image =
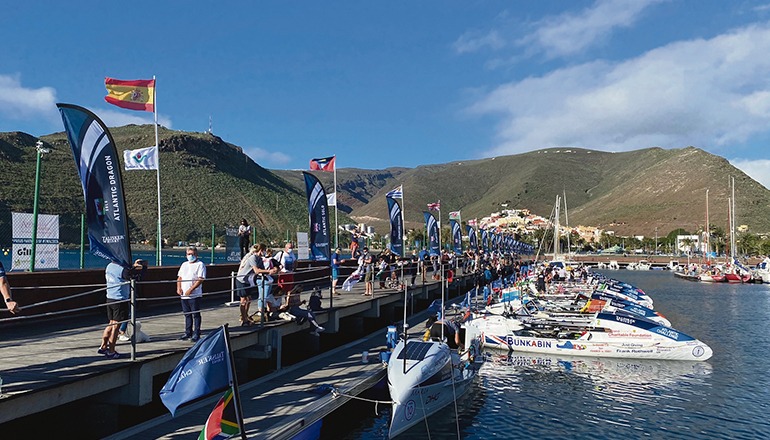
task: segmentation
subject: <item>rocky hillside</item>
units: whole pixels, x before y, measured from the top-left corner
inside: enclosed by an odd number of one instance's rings
[[[728,178],[735,177],[737,225],[747,224],[751,232],[770,232],[770,192],[722,158],[693,147],[668,150],[653,148],[617,153],[580,149],[546,149],[522,154],[469,161],[379,170],[344,168],[337,171],[340,224],[355,221],[368,223],[384,234],[388,229],[385,194],[398,185],[404,185],[407,228],[422,228],[425,204],[441,200],[443,221],[450,211],[461,210],[463,220],[489,215],[505,204],[510,208],[527,208],[537,214],[548,217],[557,195],[566,195],[570,225],[593,225],[625,235],[662,235],[679,228],[694,232],[705,224],[706,192],[709,188],[710,222],[727,230]],[[226,225],[236,225],[242,216],[255,225],[260,238],[278,238],[308,229],[304,184],[300,170],[267,170],[245,155],[241,148],[210,134],[159,130],[164,239],[172,240],[203,241],[210,237],[212,224],[220,237]],[[77,244],[83,199],[70,148],[62,132],[41,137],[52,152],[43,157],[39,212],[61,214],[62,240]],[[32,212],[37,138],[23,133],[0,133],[0,246],[10,246],[10,212]],[[156,227],[156,174],[152,171],[123,171],[133,241],[154,240]],[[155,143],[152,125],[111,128],[118,150],[142,148]],[[316,174],[331,192],[334,173]]]

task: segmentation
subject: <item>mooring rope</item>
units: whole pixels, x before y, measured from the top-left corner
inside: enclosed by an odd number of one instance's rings
[[[455,374],[453,370],[452,373],[452,380],[453,400],[455,413],[456,425],[458,439],[460,439],[459,414],[457,404],[457,398],[455,386]],[[456,368],[462,373],[459,363]],[[452,370],[456,367],[452,364]],[[450,364],[452,361],[450,355]]]
[[[384,401],[372,399],[365,398],[340,392],[337,388],[331,388],[331,392],[334,398],[339,397],[346,397],[352,399],[369,402],[375,404],[375,415],[379,416],[378,409],[378,405],[382,403],[383,404],[392,404],[394,401]]]
[[[428,439],[429,440],[431,439],[429,425],[427,420],[427,416],[424,399],[423,398],[423,394],[420,386],[418,385],[419,390],[420,388],[420,396],[422,408],[423,418],[425,423]]]

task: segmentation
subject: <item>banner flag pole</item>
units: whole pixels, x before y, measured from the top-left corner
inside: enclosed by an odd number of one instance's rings
[[[402,183],[401,188],[401,211],[403,230],[403,239],[404,246],[407,245],[407,228],[405,222],[405,203],[403,185]],[[406,256],[406,247],[402,247],[403,253]]]
[[[156,256],[157,266],[162,266],[162,245],[161,206],[160,177],[160,151],[158,129],[157,97],[156,87],[153,87],[154,119],[155,145],[157,149],[157,156],[158,164],[156,172],[157,184],[157,212],[158,210],[157,219],[157,252]],[[155,84],[156,77],[153,74],[153,84]]]
[[[227,360],[230,367],[228,372],[229,374],[230,384],[233,390],[233,402],[234,406],[241,439],[247,439],[246,431],[244,424],[241,399],[238,382],[235,369],[233,352],[230,344],[230,340],[228,324],[223,325],[225,336],[225,342],[229,359]]]
[[[337,174],[336,153],[335,156],[334,173],[334,177],[335,211],[335,250],[339,245],[338,236],[339,232],[338,221],[337,211],[338,211],[337,205],[338,203]]]

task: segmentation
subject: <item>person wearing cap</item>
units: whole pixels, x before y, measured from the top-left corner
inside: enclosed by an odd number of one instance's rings
[[[331,283],[331,287],[332,295],[342,295],[336,291],[336,286],[338,281],[340,265],[342,261],[340,253],[341,251],[340,247],[336,247],[333,254],[331,256],[331,276],[332,278]]]
[[[103,331],[101,343],[97,353],[102,354],[111,359],[117,359],[121,356],[115,349],[119,333],[119,324],[127,321],[129,317],[130,279],[138,279],[143,275],[147,265],[145,261],[137,259],[130,268],[112,260],[105,269],[107,313],[108,324]]]

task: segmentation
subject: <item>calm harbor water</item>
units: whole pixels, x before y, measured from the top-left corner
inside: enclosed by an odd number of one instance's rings
[[[768,375],[770,368],[770,285],[708,284],[678,280],[668,271],[633,271],[619,270],[605,273],[643,289],[654,299],[656,309],[672,321],[672,327],[710,344],[715,355],[707,362],[648,361],[530,356],[517,352],[509,357],[501,352],[491,352],[472,389],[458,401],[459,437],[465,439],[514,438],[531,439],[765,439],[770,438],[770,391]],[[373,405],[355,401],[324,421],[322,439],[387,439],[390,405],[379,405],[377,416]],[[430,433],[422,423],[398,439],[445,439],[458,438],[455,408],[451,406],[428,420]],[[386,390],[379,398],[388,399]]]

